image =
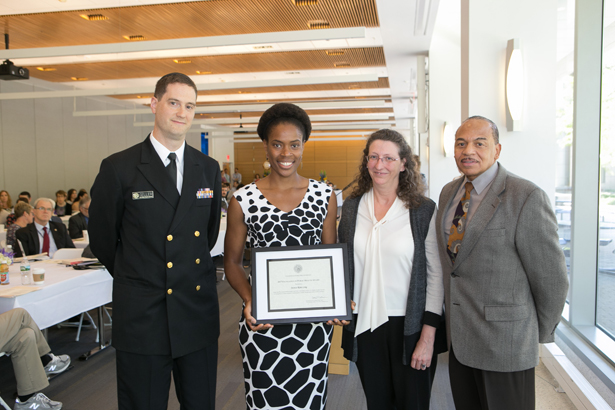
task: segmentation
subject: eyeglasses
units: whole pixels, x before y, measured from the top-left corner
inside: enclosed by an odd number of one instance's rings
[[[38,207],[34,209],[41,211],[45,211],[52,212],[53,210],[52,208]]]
[[[380,160],[385,164],[390,164],[396,161],[400,160],[400,158],[393,158],[389,156],[386,156],[380,157],[374,154],[373,154],[366,156],[368,163],[375,164]]]

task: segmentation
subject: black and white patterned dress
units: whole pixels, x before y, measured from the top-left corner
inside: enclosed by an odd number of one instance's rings
[[[243,360],[247,409],[308,409],[312,410],[325,408],[327,393],[329,354],[333,327],[322,323],[289,325],[276,325],[264,332],[253,332],[248,328],[242,315],[239,325],[239,339]],[[323,223],[327,213],[327,207],[332,190],[324,184],[310,179],[307,191],[300,204],[290,212],[283,212],[268,201],[253,182],[233,193],[242,208],[247,229],[247,235],[250,246],[255,247],[315,245],[321,243]]]

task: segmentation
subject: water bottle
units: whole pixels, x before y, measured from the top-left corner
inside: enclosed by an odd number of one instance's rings
[[[30,285],[32,284],[32,280],[30,264],[28,260],[28,259],[25,258],[21,261],[20,265],[21,279],[21,284],[24,285]]]

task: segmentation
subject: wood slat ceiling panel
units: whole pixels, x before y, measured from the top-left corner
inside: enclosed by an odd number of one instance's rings
[[[308,110],[305,112],[309,115],[323,115],[346,114],[362,114],[385,113],[391,113],[393,116],[393,108],[385,107],[381,107],[377,108],[368,108],[346,109],[335,109],[313,110]],[[215,113],[207,114],[209,113],[196,114],[197,118],[205,119],[222,118],[239,118],[239,112],[229,112],[227,113]],[[242,113],[243,117],[260,117],[264,111],[254,111],[250,112]]]
[[[198,71],[222,74],[253,72],[282,71],[294,71],[320,69],[334,69],[336,63],[344,62],[350,63],[350,67],[381,67],[386,65],[382,47],[346,49],[342,56],[328,56],[324,50],[314,50],[286,52],[208,56],[180,58],[191,62],[182,64],[175,63],[173,58],[123,61],[45,66],[45,68],[52,68],[56,71],[40,71],[35,67],[28,67],[32,77],[54,82],[62,82],[71,81],[71,77],[86,78],[90,81],[150,77],[160,77],[170,72],[180,71],[189,75],[196,75]]]
[[[330,24],[330,28],[355,27],[377,27],[379,24],[374,0],[320,0],[316,6],[295,6],[291,0],[256,0],[216,1],[211,0],[168,4],[47,13],[4,16],[0,21],[5,28],[8,24],[12,49],[25,48],[112,43],[126,41],[121,36],[142,35],[151,40],[285,31],[308,30],[308,21],[325,20]],[[102,21],[90,21],[80,18],[80,14],[101,14],[109,18]]]
[[[216,95],[239,94],[266,93],[300,92],[317,91],[338,90],[355,89],[364,89],[389,88],[389,82],[387,77],[380,77],[377,82],[345,83],[322,84],[290,86],[272,87],[261,87],[241,89],[211,90],[197,92],[200,95]],[[113,96],[119,99],[133,99],[137,98],[146,99],[146,105],[153,95],[153,91],[152,94],[145,94],[137,95],[133,94],[129,95]],[[250,101],[243,101],[243,103],[250,103]],[[376,98],[369,95],[370,99]]]

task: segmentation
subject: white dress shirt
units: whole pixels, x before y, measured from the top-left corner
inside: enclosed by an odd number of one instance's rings
[[[408,210],[401,199],[397,198],[384,217],[378,222],[373,213],[373,191],[371,190],[362,196],[359,206],[354,241],[355,286],[353,300],[357,304],[354,312],[360,316],[366,313],[362,296],[368,296],[371,312],[369,322],[363,324],[361,331],[365,331],[367,326],[373,331],[383,320],[388,321],[388,316],[405,316],[408,293],[410,285],[414,251],[414,243]],[[425,248],[427,263],[427,290],[425,310],[441,315],[444,295],[442,272],[439,256],[435,226],[437,212],[433,212],[425,242]],[[371,279],[365,280],[364,275],[372,275]],[[362,289],[365,283],[370,289]],[[357,334],[361,333],[357,324]]]
[[[175,151],[170,151],[155,138],[152,131],[150,135],[150,140],[154,148],[162,161],[165,168],[170,162],[168,155],[172,152],[176,153],[177,179],[177,189],[180,195],[182,190],[183,181],[184,163],[185,140],[179,149]]]
[[[52,258],[55,253],[58,249],[56,244],[48,222],[45,226],[44,226],[34,222],[36,228],[39,235],[39,253],[42,253],[44,238],[44,232],[43,228],[46,227],[49,238],[49,257]]]
[[[446,243],[448,243],[448,239],[450,235],[450,229],[452,225],[456,209],[461,199],[465,194],[465,183],[470,182],[473,184],[473,188],[471,192],[469,208],[466,217],[466,230],[474,214],[487,193],[490,186],[497,175],[498,168],[498,164],[496,161],[491,167],[473,180],[474,181],[470,181],[464,176],[464,181],[460,186],[447,211],[443,225]]]

